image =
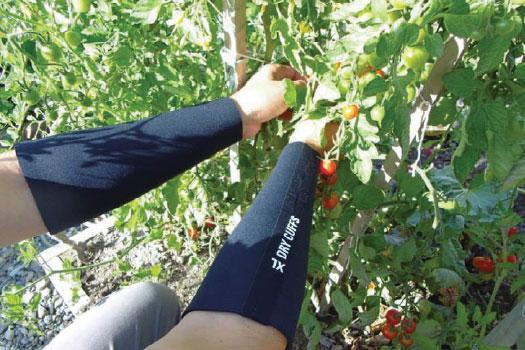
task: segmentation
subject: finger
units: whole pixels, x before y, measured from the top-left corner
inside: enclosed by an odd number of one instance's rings
[[[302,75],[290,66],[288,65],[274,64],[272,65],[271,66],[271,79],[274,80],[281,80],[285,79],[296,80],[305,80],[305,78],[301,76]]]

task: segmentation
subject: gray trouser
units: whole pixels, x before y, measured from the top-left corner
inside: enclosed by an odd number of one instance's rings
[[[158,340],[171,330],[180,320],[180,308],[178,300],[174,292],[166,286],[149,282],[143,282],[127,287],[112,295],[102,304],[79,316],[73,323],[54,338],[44,349],[49,350],[117,350],[121,349],[126,350],[143,349]]]

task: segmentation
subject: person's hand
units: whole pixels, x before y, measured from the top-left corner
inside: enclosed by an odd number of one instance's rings
[[[326,122],[326,120],[320,119],[315,120],[301,120],[295,127],[295,129],[289,140],[289,143],[298,142],[304,142],[321,155],[333,148],[336,135],[339,128],[339,123],[333,122]],[[326,141],[325,147],[322,147],[322,136],[323,126],[324,128],[324,137]]]
[[[290,66],[274,64],[263,66],[246,84],[243,88],[236,92],[231,97],[236,103],[241,115],[243,126],[243,139],[251,138],[257,134],[261,127],[262,123],[266,122],[286,112],[289,109],[284,100],[285,85],[283,79],[290,79],[296,84],[301,85],[305,84],[304,78]]]

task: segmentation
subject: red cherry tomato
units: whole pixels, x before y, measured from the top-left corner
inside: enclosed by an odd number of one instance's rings
[[[494,271],[495,265],[494,261],[490,258],[482,256],[477,256],[475,257],[474,257],[472,262],[474,267],[483,273],[490,273]]]
[[[216,225],[215,220],[213,216],[211,216],[207,218],[206,219],[204,222],[206,228],[211,229]]]
[[[401,333],[399,337],[399,341],[400,343],[403,347],[408,348],[412,346],[414,342],[414,341],[411,335],[406,333]]]
[[[401,321],[402,316],[400,312],[399,311],[394,309],[389,309],[391,310],[388,310],[385,316],[388,324],[392,325],[396,325],[400,323]]]
[[[198,238],[199,232],[197,228],[193,227],[187,230],[187,236],[193,240],[194,240]]]
[[[397,337],[398,333],[397,329],[393,326],[390,324],[387,323],[382,327],[381,332],[385,338],[391,341]]]
[[[404,320],[403,318],[402,325],[403,331],[408,334],[409,334],[413,333],[416,329],[416,323],[413,319],[409,318],[405,318]]]
[[[328,176],[332,176],[336,171],[337,167],[337,163],[333,160],[321,160],[319,166],[319,170],[322,175]]]
[[[518,233],[518,231],[517,227],[510,227],[508,230],[508,236],[509,238],[513,236]]]
[[[514,264],[518,263],[518,259],[516,255],[510,255],[507,257],[507,261],[510,263],[514,263]]]
[[[327,197],[323,198],[323,207],[328,210],[334,209],[337,205],[339,203],[339,199],[338,195],[334,192],[329,196],[331,197]]]
[[[383,70],[379,69],[377,71],[376,69],[376,74],[380,77],[384,79],[386,76],[386,75]]]
[[[338,178],[336,174],[332,174],[334,175],[328,177],[322,176],[321,179],[321,184],[331,186],[335,185],[338,179]]]
[[[359,112],[359,106],[355,104],[351,104],[353,105],[347,105],[342,108],[342,113],[344,118],[348,120],[351,120],[358,116]]]

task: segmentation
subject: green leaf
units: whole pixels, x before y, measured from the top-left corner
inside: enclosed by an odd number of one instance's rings
[[[525,275],[520,275],[519,277],[515,279],[512,283],[510,292],[513,294],[518,290],[520,290],[524,285],[525,287]]]
[[[161,8],[163,4],[162,0],[140,0],[135,6],[131,13],[133,17],[139,19],[141,23],[146,24],[152,24],[156,22]]]
[[[469,98],[472,95],[479,85],[478,81],[474,79],[474,71],[470,68],[466,68],[462,69],[457,69],[452,71],[448,73],[443,76],[443,82],[446,88],[453,94],[459,97]]]
[[[113,55],[112,59],[117,65],[121,67],[125,67],[128,66],[131,61],[132,56],[133,54],[131,50],[128,46],[122,46],[118,48],[118,49]]]
[[[371,0],[371,8],[374,15],[375,16],[382,19],[386,19],[388,14],[388,4],[386,0]]]
[[[416,42],[419,35],[419,31],[420,29],[418,25],[411,23],[403,22],[395,32],[396,40],[400,42],[402,46],[403,45],[410,45]]]
[[[388,87],[387,83],[384,79],[377,77],[379,78],[376,78],[372,81],[364,88],[363,93],[364,96],[374,96],[387,91]]]
[[[525,63],[521,62],[523,63],[518,64],[516,67],[514,74],[516,78],[521,80],[525,80]]]
[[[477,103],[472,106],[472,110],[462,128],[462,135],[460,143],[453,156],[452,163],[455,176],[462,182],[466,179],[471,170],[479,159],[481,152],[487,148],[487,140],[486,131],[489,120],[492,116],[487,116],[486,110],[483,105]]]
[[[343,4],[335,11],[330,14],[330,19],[334,21],[339,21],[346,20],[353,15],[365,9],[369,4],[369,0],[356,0],[349,3]]]
[[[297,101],[297,94],[295,86],[293,82],[289,79],[285,79],[284,82],[285,86],[284,99],[287,106],[291,108],[295,108]]]
[[[525,184],[525,158],[522,158],[519,162],[514,165],[507,177],[504,181],[502,186],[502,190],[508,190],[512,188],[520,186]]]
[[[428,338],[436,338],[440,336],[442,332],[442,328],[440,323],[432,319],[425,319],[427,320],[423,320],[417,324],[417,326],[416,330],[414,334],[414,337]]]
[[[467,311],[465,307],[459,300],[456,306],[456,322],[455,320],[456,325],[460,328],[467,327],[468,323],[468,315]]]
[[[470,38],[474,33],[478,32],[482,24],[482,19],[481,15],[477,14],[460,15],[454,14],[446,14],[444,17],[444,23],[447,30],[451,33],[457,36],[465,38]]]
[[[443,40],[439,34],[435,33],[434,34],[428,35],[425,38],[424,45],[425,43],[425,48],[428,50],[431,57],[439,57],[443,54],[444,46]]]
[[[361,185],[354,188],[352,192],[352,203],[359,209],[371,209],[376,208],[384,202],[385,196],[382,190],[372,185]]]
[[[364,244],[362,240],[361,240],[358,247],[359,252],[360,256],[364,259],[369,260],[373,259],[376,255],[376,252],[374,248],[369,247]]]
[[[465,289],[464,288],[464,283],[462,278],[454,271],[444,268],[438,268],[432,272],[432,276],[438,286],[447,288],[450,287],[455,287],[461,290]]]
[[[177,177],[166,184],[162,189],[162,194],[166,201],[168,209],[171,214],[175,214],[180,201],[179,193],[178,192],[178,188],[180,184],[180,177]]]
[[[325,232],[320,232],[312,235],[311,234],[310,243],[311,248],[312,248],[323,257],[326,258],[329,256],[330,252],[330,248],[328,242],[328,238]]]
[[[369,183],[373,170],[372,154],[366,150],[364,150],[358,147],[354,151],[354,156],[351,162],[351,169],[352,171],[362,183]]]
[[[379,306],[375,306],[364,312],[359,315],[359,319],[361,320],[361,324],[365,326],[368,325],[372,324],[377,319],[379,315],[380,308]]]
[[[479,58],[478,65],[476,71],[479,73],[485,73],[490,71],[496,69],[503,60],[506,52],[509,48],[512,38],[509,36],[496,36],[494,37],[487,37],[481,40],[478,45],[478,50]]]
[[[341,290],[337,288],[332,292],[331,296],[332,302],[337,313],[338,313],[339,319],[343,324],[347,324],[351,322],[353,318],[352,305],[345,294]]]

